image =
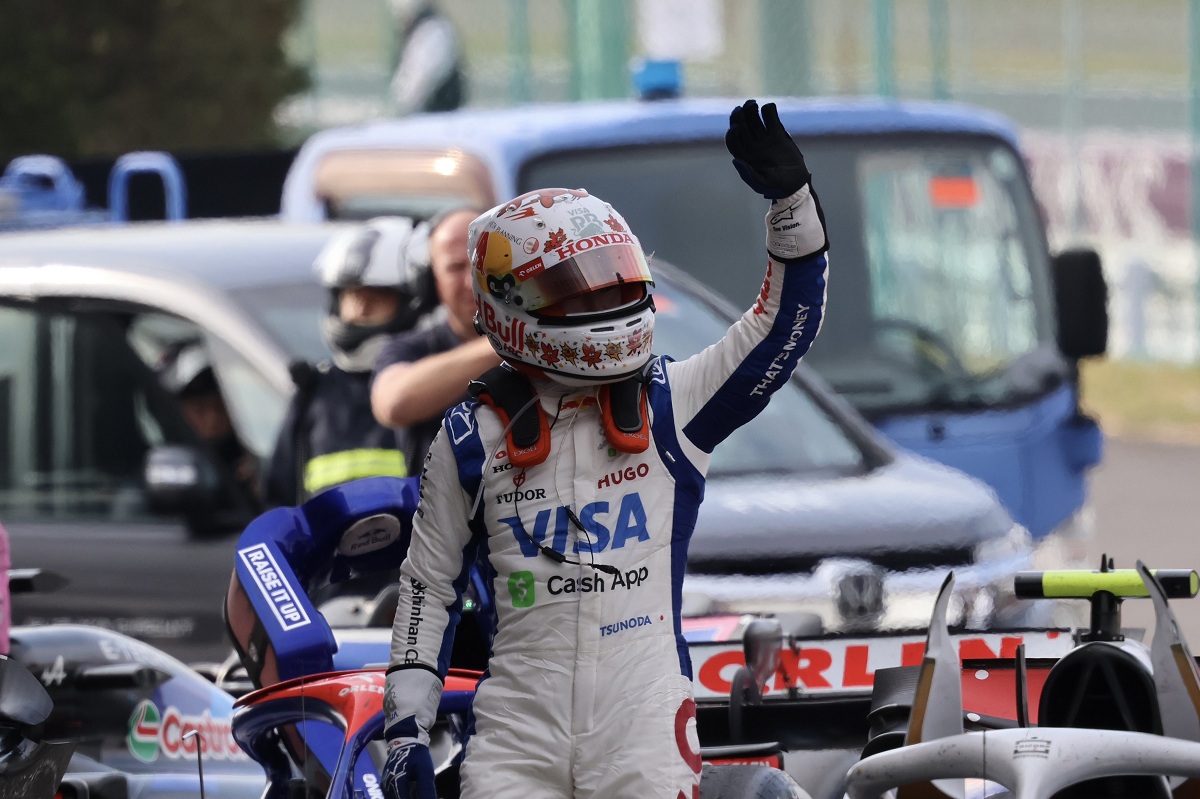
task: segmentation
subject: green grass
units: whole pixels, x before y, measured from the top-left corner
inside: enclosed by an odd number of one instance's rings
[[[1108,435],[1160,441],[1200,444],[1200,366],[1124,361],[1099,360],[1081,365],[1082,404],[1085,411],[1096,417]]]

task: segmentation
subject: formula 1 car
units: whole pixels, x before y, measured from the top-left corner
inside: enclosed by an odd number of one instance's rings
[[[232,736],[233,697],[181,662],[144,643],[106,629],[74,625],[12,628],[11,659],[0,662],[28,676],[19,689],[21,697],[42,696],[42,718],[25,717],[18,729],[31,744],[69,746],[56,795],[64,799],[186,799],[201,797],[202,783],[211,796],[258,799],[265,785],[263,771],[238,745]],[[48,794],[11,786],[9,771],[0,771],[0,796],[45,797],[55,795],[53,783]],[[8,687],[8,677],[0,678],[0,725],[10,717],[3,696]],[[0,741],[0,763],[7,747]]]
[[[884,796],[1011,796],[1020,799],[1095,797],[1151,797],[1163,799],[1197,796],[1200,780],[1200,672],[1168,604],[1168,598],[1194,598],[1200,585],[1196,571],[1148,570],[1139,560],[1136,570],[1115,570],[1106,558],[1099,572],[1053,572],[1017,574],[1018,597],[1059,596],[1090,600],[1091,628],[1078,634],[1072,650],[1053,662],[1026,658],[1020,648],[1013,659],[961,663],[945,626],[953,575],[947,577],[933,614],[922,665],[877,673],[870,717],[872,733],[860,760],[845,777],[849,799],[871,799]],[[1150,597],[1157,622],[1150,647],[1123,636],[1120,625],[1120,604],[1125,597]]]
[[[237,799],[258,799],[265,783],[263,772],[232,738],[233,696],[176,659],[144,643],[110,630],[79,625],[49,625],[35,627],[17,626],[8,631],[8,656],[0,656],[0,799],[138,799],[142,797],[193,799],[208,789],[215,795]],[[28,569],[8,572],[11,594],[52,591],[64,582],[52,574]]]

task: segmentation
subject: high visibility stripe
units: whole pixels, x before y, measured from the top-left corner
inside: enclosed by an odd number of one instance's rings
[[[305,491],[311,494],[329,487],[357,479],[375,476],[387,476],[404,477],[408,475],[402,452],[394,449],[356,449],[322,455],[308,461],[305,467],[304,482]]]

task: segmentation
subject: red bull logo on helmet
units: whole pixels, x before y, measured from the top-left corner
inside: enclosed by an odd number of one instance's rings
[[[516,319],[498,319],[495,310],[491,305],[482,303],[477,299],[476,303],[481,322],[494,343],[504,350],[515,355],[523,353],[525,340],[526,323]]]

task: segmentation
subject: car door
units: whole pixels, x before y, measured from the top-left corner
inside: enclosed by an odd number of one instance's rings
[[[129,328],[136,316],[131,309],[68,298],[49,302],[0,304],[0,423],[0,520],[10,532],[13,568],[41,567],[65,576],[70,584],[54,593],[19,597],[13,609],[14,624],[86,623],[104,626],[145,640],[187,660],[221,658],[226,650],[220,610],[231,567],[235,527],[220,535],[190,533],[182,518],[157,516],[151,509],[143,479],[147,454],[154,448],[172,445],[203,450],[176,403],[132,345]]]

